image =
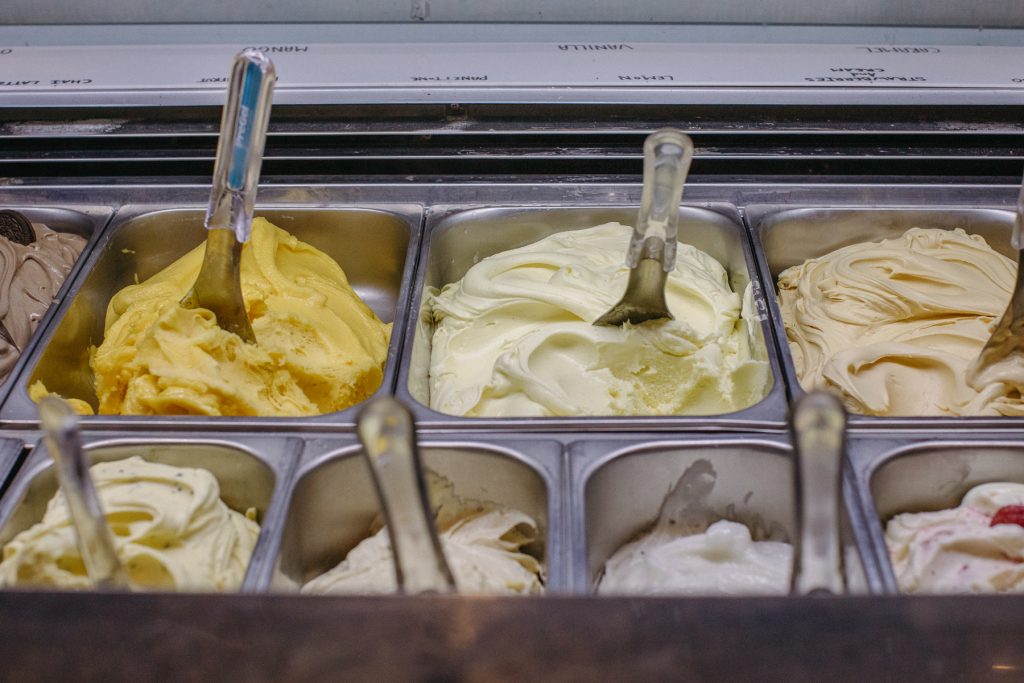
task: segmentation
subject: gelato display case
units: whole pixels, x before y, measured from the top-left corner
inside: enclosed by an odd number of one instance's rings
[[[955,508],[971,487],[992,482],[1024,483],[1024,406],[1018,385],[962,414],[860,414],[855,407],[932,391],[945,367],[928,355],[915,376],[888,346],[882,360],[844,366],[877,394],[823,372],[850,408],[837,523],[844,594],[631,595],[597,592],[607,560],[656,524],[667,496],[704,476],[707,520],[747,528],[747,542],[795,542],[801,489],[790,423],[808,353],[796,340],[778,284],[781,273],[841,248],[927,229],[987,242],[992,255],[956,259],[991,276],[993,294],[953,312],[923,300],[949,302],[965,290],[932,261],[917,275],[909,260],[866,263],[894,284],[880,293],[843,285],[854,265],[819,286],[826,301],[860,302],[843,322],[919,321],[915,331],[886,344],[945,344],[953,355],[975,354],[1010,294],[1017,255],[1010,238],[1024,166],[1024,11],[1013,2],[969,10],[942,2],[911,18],[884,3],[866,3],[856,12],[793,0],[766,10],[783,14],[743,23],[742,2],[703,8],[645,1],[645,12],[596,2],[587,23],[575,23],[548,6],[421,2],[365,8],[298,3],[292,14],[242,24],[226,9],[206,8],[187,21],[172,8],[89,3],[57,13],[19,0],[0,31],[0,207],[81,239],[80,251],[43,301],[0,389],[0,542],[6,544],[41,520],[57,487],[35,402],[47,392],[80,400],[85,453],[96,464],[136,455],[151,463],[210,470],[226,507],[260,524],[248,560],[233,592],[130,592],[0,587],[0,677],[9,680],[95,679],[394,680],[848,680],[1017,680],[1024,673],[1024,577],[1010,572],[1001,595],[904,595],[886,543],[886,525],[895,514]],[[415,415],[424,465],[465,497],[516,510],[533,520],[533,534],[517,547],[544,582],[541,595],[314,595],[299,591],[381,528],[375,490],[357,438],[357,419],[365,402],[315,414],[117,414],[104,397],[133,360],[125,358],[98,373],[97,358],[124,307],[119,293],[176,264],[200,243],[231,59],[248,46],[272,58],[278,76],[255,213],[341,266],[346,289],[382,328],[380,384],[368,396],[396,396]],[[757,386],[741,406],[665,414],[551,413],[549,392],[573,388],[572,362],[608,364],[616,378],[648,368],[608,363],[596,342],[580,357],[563,353],[580,335],[565,330],[532,357],[517,349],[494,361],[493,382],[469,398],[506,396],[521,412],[449,411],[436,406],[438,353],[452,354],[452,372],[476,358],[498,331],[441,346],[438,296],[471,280],[474,265],[535,242],[612,222],[633,225],[641,199],[644,139],[663,126],[692,136],[695,154],[679,212],[679,246],[705,255],[723,293],[679,323],[671,353],[716,368],[738,347],[746,357],[734,383]],[[564,304],[585,267],[574,262],[530,296]],[[729,342],[713,349],[697,318],[716,306],[730,311]],[[724,406],[727,383],[710,379],[692,390],[710,404]],[[170,324],[125,335],[125,346],[157,345]],[[1002,551],[1013,566],[1024,562],[1024,523]],[[175,393],[154,369],[133,391]],[[193,372],[186,388],[220,381],[216,364]],[[517,293],[500,292],[498,306],[525,315]],[[525,259],[530,278],[549,267],[542,258]],[[528,373],[554,378],[549,384],[521,380]]]

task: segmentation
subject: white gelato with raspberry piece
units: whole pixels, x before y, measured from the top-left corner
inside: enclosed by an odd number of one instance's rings
[[[1024,592],[1024,484],[1000,482],[976,486],[965,495],[960,507],[932,512],[905,513],[894,516],[886,526],[886,542],[899,588],[905,593],[1013,593]]]

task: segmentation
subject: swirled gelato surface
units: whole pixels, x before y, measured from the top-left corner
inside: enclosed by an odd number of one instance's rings
[[[231,591],[241,586],[260,528],[253,519],[228,508],[221,499],[218,480],[207,470],[163,465],[134,456],[123,460],[96,464],[90,470],[114,541],[116,552],[128,575],[131,587],[136,590]],[[0,585],[88,589],[91,585],[79,552],[65,497],[60,492],[49,501],[42,521],[17,535],[4,548],[0,571]]]
[[[709,526],[705,532],[688,535],[680,534],[667,525],[659,524],[648,534],[619,548],[606,563],[597,590],[599,594],[646,594],[720,595],[788,594],[793,560],[792,545],[778,541],[754,541],[748,526],[728,520],[719,520]]]
[[[32,224],[36,239],[29,245],[22,245],[0,237],[0,320],[10,333],[17,347],[0,338],[0,383],[9,375],[20,355],[19,348],[24,349],[86,244],[86,240],[79,235],[54,231],[42,224]]]
[[[383,323],[352,289],[342,269],[330,257],[259,217],[253,221],[251,239],[242,247],[241,282],[244,302],[257,340],[253,345],[218,327],[213,313],[205,309],[184,309],[178,303],[195,281],[205,253],[202,245],[144,282],[124,288],[109,301],[104,339],[91,358],[100,414],[164,415],[185,414],[220,416],[310,416],[341,410],[367,398],[381,385],[391,326]],[[45,394],[45,387],[32,387],[33,399]]]
[[[442,548],[455,580],[458,592],[465,594],[538,594],[543,592],[542,568],[536,558],[520,551],[536,538],[537,523],[525,513],[505,508],[493,508],[488,510],[477,510],[460,517],[447,528],[439,529]],[[395,593],[397,589],[393,557],[387,529],[383,528],[353,548],[339,565],[303,586],[303,593],[353,593],[368,594]]]
[[[968,384],[965,370],[976,359],[1007,304],[1015,281],[1016,264],[989,247],[982,237],[957,230],[911,228],[899,238],[851,245],[783,271],[777,280],[785,328],[799,380],[804,389],[826,388],[840,393],[849,409],[860,414],[893,416],[1024,415],[1024,367],[1006,366],[998,373],[991,373],[979,391]]]
[[[666,299],[675,319],[618,327],[598,327],[591,324],[621,298],[629,272],[623,261],[632,229],[616,222],[587,229],[557,233],[530,245],[493,255],[472,266],[461,281],[447,285],[429,301],[435,323],[429,372],[430,406],[444,413],[469,416],[694,415],[732,412],[755,404],[765,396],[771,381],[763,343],[757,337],[749,286],[746,298],[731,290],[727,271],[715,259],[687,244],[678,244],[676,267],[667,280]]]
[[[885,537],[894,572],[901,590],[908,593],[965,593],[1024,592],[1024,503],[1024,484],[999,482],[976,486],[965,495],[960,506],[940,511],[897,514],[887,523]],[[1019,514],[1008,516],[1019,521],[1001,523],[1000,511],[1015,511]]]

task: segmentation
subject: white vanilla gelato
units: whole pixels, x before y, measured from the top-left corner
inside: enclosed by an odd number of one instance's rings
[[[794,553],[790,544],[776,541],[754,541],[748,528],[742,524],[722,519],[709,526],[703,534],[681,535],[666,525],[659,525],[650,533],[621,547],[605,564],[604,572],[597,589],[599,594],[646,594],[719,595],[788,594]]]

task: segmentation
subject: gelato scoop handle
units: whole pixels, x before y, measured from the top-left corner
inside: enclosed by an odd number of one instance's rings
[[[215,314],[219,326],[249,342],[256,342],[245,308],[240,283],[241,245],[249,239],[255,199],[264,150],[274,84],[276,78],[273,63],[258,50],[247,49],[236,56],[229,85],[227,99],[222,115],[220,135],[213,175],[213,185],[205,223],[208,233],[204,258],[195,284],[181,302],[185,308],[207,308]]]
[[[842,463],[844,458],[846,415],[842,404],[838,398],[828,392],[813,392],[800,399],[795,406],[792,420],[793,438],[796,446],[797,534],[794,546],[794,565],[790,592],[800,595],[823,593],[842,594],[845,590],[845,579],[839,535]]]
[[[693,144],[688,135],[676,129],[663,128],[648,136],[644,145],[644,181],[639,212],[626,255],[626,263],[630,268],[626,289],[620,301],[594,322],[595,325],[620,326],[627,322],[636,324],[650,320],[673,318],[666,303],[664,292],[668,274],[675,268],[677,243],[679,205],[693,155]]]
[[[222,114],[221,125],[213,176],[213,184],[206,219],[207,229],[229,229],[233,231],[238,242],[243,243],[249,240],[255,200],[262,162],[276,76],[272,62],[260,51],[251,48],[242,51],[235,58],[229,83],[227,99]]]
[[[969,382],[977,391],[982,391],[985,386],[997,382],[1014,381],[1013,377],[1020,377],[1024,366],[1024,270],[1021,266],[1024,262],[1024,182],[1021,188],[1017,201],[1017,208],[1011,241],[1014,248],[1018,250],[1018,268],[1014,290],[1006,309],[978,357],[968,369],[967,376]],[[1017,390],[1024,391],[1024,386],[1015,386]]]
[[[394,398],[382,397],[369,403],[358,416],[357,428],[371,471],[387,527],[394,559],[397,583],[403,592],[411,594],[430,592],[446,593],[455,591],[455,582],[444,554],[434,523],[434,519],[427,493],[414,433],[413,418],[407,408]]]
[[[39,404],[39,414],[47,448],[54,461],[59,483],[67,503],[78,546],[88,575],[98,589],[128,589],[127,575],[116,554],[114,543],[82,449],[76,414],[67,402],[55,396],[46,396]]]

